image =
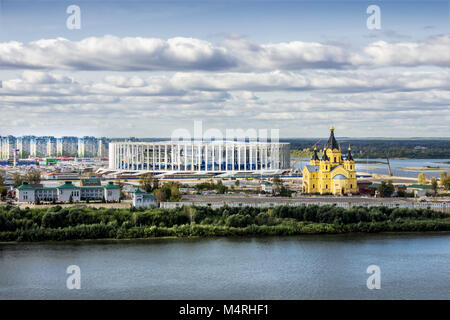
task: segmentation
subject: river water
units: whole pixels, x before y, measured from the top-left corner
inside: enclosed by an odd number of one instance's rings
[[[248,238],[169,239],[126,241],[99,241],[60,243],[0,244],[0,299],[450,299],[450,234],[378,234],[374,235],[343,235]],[[80,267],[81,290],[69,290],[66,286],[67,277],[66,270],[69,265],[76,265]],[[366,283],[370,274],[365,272],[370,264],[380,266],[381,289],[368,290]]]
[[[399,176],[417,178],[418,174],[423,172],[428,178],[435,177],[439,178],[441,170],[450,173],[450,159],[390,159],[391,170],[394,175]],[[386,159],[354,159],[357,161],[356,168],[357,172],[373,173],[380,174],[389,174],[389,172]],[[296,164],[294,167],[302,169],[304,165],[309,164],[309,158],[304,158]],[[383,163],[369,163],[372,161],[377,161]],[[425,171],[424,167],[429,167]]]

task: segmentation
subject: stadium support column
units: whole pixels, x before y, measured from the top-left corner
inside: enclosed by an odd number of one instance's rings
[[[222,148],[222,144],[220,144],[219,147],[219,168],[218,168],[220,172],[222,170],[223,154]]]
[[[177,163],[178,171],[182,170],[181,169],[181,146],[179,143],[177,146],[176,144],[177,152]]]
[[[155,153],[156,145],[154,144],[150,147],[152,147],[152,171],[156,170],[155,169]]]
[[[198,146],[198,150],[197,165],[198,166],[197,169],[199,172],[201,169],[201,156],[202,146],[199,142]]]
[[[194,144],[192,144],[191,147],[191,167],[190,167],[193,172],[194,168]]]
[[[235,145],[233,141],[232,148],[232,171],[236,170],[235,169]]]
[[[185,143],[183,148],[184,152],[184,171],[187,171],[188,163],[187,165],[188,160],[187,153],[187,146]]]
[[[209,145],[205,144],[205,171],[208,171],[208,146]]]
[[[225,171],[228,171],[228,157],[229,155],[228,150],[228,146],[230,145],[226,144],[225,145]]]
[[[244,142],[243,146],[244,152],[244,171],[247,171],[247,146]]]
[[[252,170],[252,165],[253,161],[252,156],[253,155],[252,150],[252,145],[250,141],[249,142],[249,170]]]
[[[240,144],[237,144],[237,157],[238,157],[237,161],[238,167],[238,171],[242,170],[241,169],[241,148]]]
[[[215,145],[213,144],[211,144],[212,160],[212,171],[215,171]]]
[[[265,148],[265,168],[267,171],[268,167],[268,146],[266,143]]]
[[[164,164],[165,162],[164,168],[167,172],[168,168],[167,165],[168,167],[167,154],[168,156],[167,148],[167,146],[168,148],[167,143],[164,148]]]
[[[161,146],[159,143],[158,148],[158,171],[162,170],[161,169]]]

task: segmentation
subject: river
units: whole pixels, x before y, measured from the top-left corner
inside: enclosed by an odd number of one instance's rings
[[[318,235],[286,237],[181,239],[167,239],[124,241],[97,241],[57,243],[0,244],[0,299],[450,299],[450,234],[426,234],[329,235]],[[81,289],[66,289],[66,268],[70,265],[80,266]],[[368,290],[366,283],[369,275],[366,270],[369,265],[380,266],[381,289]]]
[[[423,172],[428,178],[435,177],[439,178],[441,170],[450,173],[450,159],[390,159],[390,165],[393,174],[397,176],[417,178],[418,174]],[[357,172],[381,174],[390,174],[386,163],[386,159],[354,159],[357,161],[356,168]],[[309,164],[309,158],[304,158],[298,162],[294,167],[302,169],[304,165]],[[374,161],[381,162],[383,163],[369,163]],[[429,167],[425,170],[420,168],[425,168]],[[293,158],[294,160],[299,158]]]

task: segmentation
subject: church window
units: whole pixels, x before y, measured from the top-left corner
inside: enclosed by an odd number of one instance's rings
[[[326,189],[328,189],[328,185],[326,185]]]

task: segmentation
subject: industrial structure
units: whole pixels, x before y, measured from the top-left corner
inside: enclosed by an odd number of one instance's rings
[[[118,171],[165,172],[213,172],[218,173],[231,171],[254,172],[266,171],[279,172],[290,168],[290,154],[289,143],[269,142],[219,141],[200,141],[184,142],[114,142],[109,144],[109,169]]]
[[[358,191],[355,167],[355,162],[351,154],[350,145],[345,160],[342,156],[341,149],[334,136],[334,127],[331,126],[329,139],[323,150],[323,156],[320,160],[315,146],[313,156],[310,161],[310,165],[306,165],[303,170],[302,192],[311,194],[315,193],[326,194],[344,194],[357,193]]]

